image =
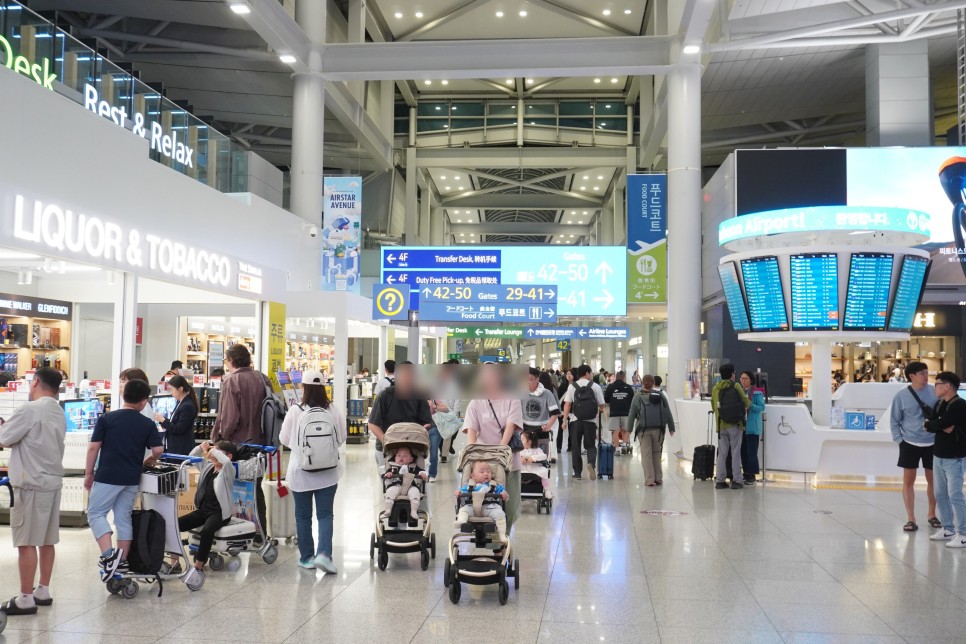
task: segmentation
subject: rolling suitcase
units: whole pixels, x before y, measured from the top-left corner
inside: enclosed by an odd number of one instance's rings
[[[696,446],[694,450],[692,465],[692,474],[696,480],[708,480],[714,477],[715,460],[716,450],[715,446],[710,443],[711,439],[711,429],[714,422],[714,416],[713,412],[709,412],[708,419],[708,444]]]
[[[599,429],[598,442],[598,447],[597,470],[598,480],[606,476],[613,481],[614,448],[611,443],[606,443],[601,440],[601,434]]]
[[[262,481],[261,486],[266,504],[267,533],[269,537],[279,540],[292,539],[297,535],[296,528],[293,495],[283,483],[281,469],[281,450],[277,450],[275,458],[277,465],[273,473],[273,469],[271,465],[273,459],[269,459],[269,473]]]

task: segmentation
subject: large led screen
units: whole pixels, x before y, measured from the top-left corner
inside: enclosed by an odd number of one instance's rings
[[[843,324],[843,330],[885,331],[886,326],[886,316],[888,307],[892,273],[893,255],[884,253],[873,253],[854,253],[851,258]]]
[[[750,325],[740,284],[738,278],[736,268],[732,261],[718,266],[719,273],[733,328],[738,333],[750,331]]]
[[[838,258],[836,253],[792,254],[789,259],[790,269],[792,323],[793,330],[839,330],[838,278]]]
[[[912,328],[918,306],[921,300],[925,278],[927,273],[929,262],[926,258],[911,256],[904,256],[889,318],[888,331],[910,332]]]
[[[742,276],[747,297],[751,329],[756,332],[773,331],[788,331],[787,311],[785,307],[784,294],[777,258],[773,256],[741,260]]]

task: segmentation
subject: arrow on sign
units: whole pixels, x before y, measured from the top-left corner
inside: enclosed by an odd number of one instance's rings
[[[556,297],[556,293],[552,289],[547,291],[547,295],[550,299],[554,299]]]
[[[424,296],[428,298],[430,296],[431,292],[431,291],[427,286],[422,292]]]
[[[555,312],[551,309],[546,309],[544,312],[547,317],[552,317],[554,313]]]
[[[603,297],[594,297],[593,301],[602,303],[602,308],[606,309],[613,303],[615,298],[611,295],[607,289],[603,289]]]
[[[578,332],[581,337],[586,336],[587,334],[585,330],[582,329]]]
[[[534,334],[535,333],[533,329],[528,329],[527,332],[528,336],[532,337]]]
[[[478,337],[484,333],[485,333],[483,329],[479,328],[477,328],[475,332],[475,333]]]
[[[386,258],[387,262],[391,264],[394,264],[396,259],[395,255],[394,255],[390,253]]]
[[[652,293],[647,293],[642,296],[645,297],[654,299],[657,299],[660,295],[656,292],[650,292]]]
[[[608,274],[613,274],[614,270],[606,261],[601,261],[601,263],[596,267],[595,271],[595,275],[600,275],[602,284],[606,285]]]
[[[394,284],[396,281],[396,280],[393,276],[389,276],[386,278],[386,282],[390,284]]]

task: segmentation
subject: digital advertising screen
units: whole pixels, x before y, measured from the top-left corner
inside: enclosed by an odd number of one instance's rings
[[[929,259],[915,256],[904,256],[902,263],[897,286],[889,318],[888,331],[907,332],[911,331],[918,306],[921,300],[925,280],[929,266]]]
[[[885,331],[886,322],[892,273],[893,255],[885,253],[854,253],[851,258],[843,324],[843,330]]]
[[[792,254],[789,259],[790,263],[792,330],[839,330],[838,281],[838,257],[836,253]]]
[[[166,419],[170,420],[178,403],[176,399],[170,395],[159,395],[151,397],[151,403],[152,407],[156,413],[163,415]]]
[[[747,332],[751,330],[745,303],[734,262],[728,262],[718,266],[718,269],[729,311],[733,329],[737,332]]]
[[[777,257],[773,256],[761,257],[741,260],[742,275],[747,299],[751,328],[753,332],[783,331],[789,330],[783,290]]]
[[[80,399],[72,400],[65,400],[61,402],[63,408],[65,413],[67,428],[67,432],[92,432],[96,423],[97,419],[103,412],[104,406],[97,398],[89,400]]]

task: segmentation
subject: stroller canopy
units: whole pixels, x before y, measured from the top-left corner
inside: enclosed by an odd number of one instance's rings
[[[428,430],[418,423],[404,422],[391,425],[386,431],[383,440],[383,454],[388,456],[401,447],[408,447],[413,453],[414,457],[427,458],[430,448],[430,442]]]

